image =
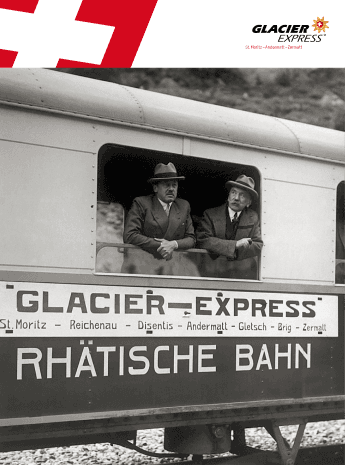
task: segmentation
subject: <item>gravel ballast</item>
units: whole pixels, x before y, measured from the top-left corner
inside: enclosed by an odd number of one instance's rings
[[[0,453],[0,465],[30,465],[34,464],[57,465],[134,465],[138,464],[143,465],[167,463],[176,461],[174,459],[158,458],[151,458],[119,446],[113,446],[108,443],[54,448],[20,451]],[[313,423],[307,424],[301,446],[308,447],[319,445],[340,444],[345,442],[345,420]],[[163,450],[164,429],[152,429],[139,431],[137,437],[137,445],[152,452],[167,452]],[[246,430],[247,445],[265,450],[276,450],[276,444],[264,428],[253,428]],[[297,426],[287,426],[280,428],[285,438],[291,443],[294,439]]]

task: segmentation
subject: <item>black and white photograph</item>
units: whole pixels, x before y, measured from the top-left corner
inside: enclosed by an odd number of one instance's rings
[[[1,165],[1,299],[0,322],[1,368],[0,465],[31,465],[232,464],[342,464],[344,459],[344,397],[345,193],[345,68],[205,68],[0,68]]]

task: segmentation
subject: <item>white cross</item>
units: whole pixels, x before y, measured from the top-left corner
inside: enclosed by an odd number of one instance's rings
[[[13,67],[56,67],[59,59],[64,59],[95,64],[101,63],[115,27],[78,21],[74,21],[83,0],[40,0],[34,13],[29,13],[0,9],[0,49],[19,51]]]

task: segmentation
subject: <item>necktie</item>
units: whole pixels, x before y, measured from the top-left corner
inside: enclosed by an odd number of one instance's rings
[[[169,202],[167,205],[166,203],[165,212],[168,217],[169,215],[170,209],[170,205],[171,205]]]
[[[237,220],[237,213],[236,211],[232,219],[232,223],[235,223]]]

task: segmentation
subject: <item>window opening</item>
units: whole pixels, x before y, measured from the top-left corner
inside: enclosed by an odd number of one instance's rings
[[[109,145],[102,146],[99,154],[98,171],[97,248],[96,272],[117,273],[124,271],[131,274],[146,274],[140,266],[141,272],[136,271],[136,266],[129,268],[123,267],[129,256],[135,256],[138,264],[150,259],[147,252],[130,244],[124,244],[123,238],[124,222],[133,202],[134,198],[153,194],[153,187],[148,181],[153,175],[155,167],[158,163],[174,163],[178,176],[184,176],[185,180],[179,182],[177,197],[189,201],[194,229],[197,229],[205,210],[225,204],[229,193],[225,185],[228,180],[235,181],[239,176],[244,174],[255,181],[255,189],[260,195],[260,179],[258,171],[255,167],[214,160],[122,146]],[[200,249],[197,244],[194,248],[187,251],[177,250],[174,254],[174,263],[167,267],[157,267],[154,274],[230,278],[236,278],[236,273],[227,273],[231,260],[218,260],[216,255]],[[240,272],[239,279],[258,279],[259,265],[259,257],[252,257],[250,268],[245,261],[232,263]],[[259,214],[260,208],[260,197],[253,196],[250,209]]]
[[[111,273],[120,273],[123,262],[123,250],[118,247],[110,247],[105,244],[119,244],[123,242],[124,212],[123,206],[117,202],[104,202],[102,201],[97,203],[97,233],[96,238],[98,251],[96,265],[96,272]]]

